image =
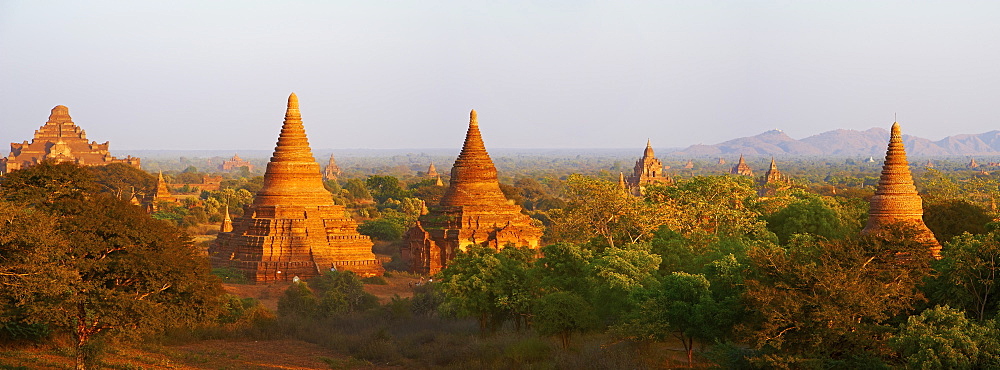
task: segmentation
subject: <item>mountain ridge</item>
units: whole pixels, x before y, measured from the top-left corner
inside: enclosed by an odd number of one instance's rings
[[[754,156],[769,155],[815,155],[838,156],[852,155],[869,156],[879,156],[884,154],[889,137],[889,130],[875,127],[864,131],[845,129],[838,129],[824,132],[801,139],[793,139],[780,130],[769,130],[757,135],[737,138],[712,145],[697,144],[678,150],[666,152],[665,155],[676,156],[744,155]],[[902,135],[907,154],[914,156],[981,155],[1000,155],[1000,129],[977,134],[962,134],[949,136],[937,141],[909,135]]]

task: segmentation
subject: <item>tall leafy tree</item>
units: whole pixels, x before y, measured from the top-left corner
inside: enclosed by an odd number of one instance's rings
[[[745,333],[757,347],[777,352],[769,361],[780,362],[810,359],[817,361],[842,360],[862,355],[883,356],[888,352],[885,340],[891,330],[888,320],[912,308],[914,303],[923,299],[916,286],[928,273],[929,254],[926,246],[911,239],[912,231],[901,228],[886,236],[828,241],[809,236],[797,236],[784,248],[776,246],[753,248],[748,253],[754,274],[746,278],[744,299],[756,316],[755,324]]]
[[[42,221],[32,228],[19,230],[26,234],[15,238],[0,238],[0,250],[5,250],[0,271],[16,271],[4,280],[5,288],[0,292],[5,318],[32,323],[44,323],[72,334],[76,344],[78,369],[86,365],[85,348],[95,339],[103,335],[126,336],[154,332],[171,325],[184,325],[216,317],[219,306],[220,287],[216,278],[210,274],[207,263],[183,232],[160,221],[152,219],[137,207],[108,194],[97,192],[97,186],[86,169],[69,163],[57,164],[44,163],[6,175],[0,189],[0,196],[25,210],[13,215],[10,222],[20,224],[38,219]],[[17,263],[30,257],[31,264]]]

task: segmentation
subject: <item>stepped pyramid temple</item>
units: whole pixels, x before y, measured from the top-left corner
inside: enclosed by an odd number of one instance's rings
[[[334,156],[331,152],[328,163],[325,167],[323,176],[324,180],[333,180],[337,179],[342,172],[340,168],[337,164],[335,160]]]
[[[521,212],[521,207],[508,201],[500,190],[496,168],[485,148],[478,125],[476,113],[473,109],[464,145],[451,170],[451,181],[438,206],[431,208],[428,214],[420,217],[415,225],[404,235],[403,258],[409,261],[414,272],[422,274],[435,274],[445,267],[458,251],[464,250],[471,245],[485,245],[499,250],[509,245],[538,249],[542,231],[531,223],[531,218]]]
[[[694,167],[693,161],[689,159],[683,167],[685,169],[693,169]]]
[[[915,227],[918,232],[916,239],[929,246],[933,256],[938,256],[941,246],[922,220],[922,201],[915,188],[907,160],[899,124],[894,122],[891,128],[891,134],[880,179],[875,193],[870,200],[870,209],[868,222],[861,234],[879,233],[883,228],[893,224],[905,223]]]
[[[357,233],[358,223],[346,216],[343,207],[334,204],[331,194],[324,188],[320,167],[313,157],[302,122],[296,95],[290,94],[284,122],[274,151],[265,171],[263,188],[257,193],[252,203],[244,209],[243,215],[232,221],[231,225],[223,224],[222,231],[231,226],[231,231],[221,233],[208,250],[213,267],[233,267],[245,273],[250,280],[259,283],[291,280],[296,276],[303,278],[314,276],[331,269],[352,271],[361,276],[381,275],[384,270],[372,251],[372,243],[369,237]]]
[[[72,162],[80,165],[91,166],[107,165],[113,163],[124,163],[140,169],[140,159],[129,156],[123,159],[119,159],[110,155],[108,150],[109,141],[99,145],[96,141],[88,142],[85,131],[74,124],[66,106],[58,105],[52,109],[47,122],[34,132],[34,136],[31,142],[11,143],[10,155],[0,159],[0,175],[35,165],[44,160],[51,160],[57,162]]]
[[[225,171],[231,171],[237,169],[241,167],[247,167],[249,171],[253,171],[254,167],[251,163],[239,157],[237,153],[232,158],[223,162],[219,167],[220,170]]]
[[[742,153],[737,164],[733,166],[730,172],[732,174],[747,176],[753,176],[753,171],[745,161]]]
[[[628,188],[634,195],[640,195],[648,184],[669,184],[673,182],[664,172],[664,166],[660,160],[656,157],[650,141],[647,139],[647,145],[641,158],[636,162],[633,170],[633,174],[625,179]]]

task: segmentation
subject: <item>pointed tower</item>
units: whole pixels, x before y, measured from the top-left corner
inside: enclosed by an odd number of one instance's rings
[[[971,158],[971,159],[967,166],[969,168],[975,168],[979,167],[979,165],[976,161],[975,158]]]
[[[428,168],[426,175],[427,178],[434,178],[439,177],[439,175],[434,164],[432,163],[431,163]]]
[[[926,226],[922,219],[922,201],[915,188],[907,160],[899,124],[894,122],[891,129],[891,134],[880,179],[875,193],[870,200],[870,209],[868,222],[861,234],[878,234],[883,228],[893,224],[905,223],[910,225],[918,231],[917,240],[927,244],[933,255],[938,256],[941,246],[932,233]]]
[[[372,252],[370,238],[357,232],[358,223],[346,216],[343,207],[334,204],[331,194],[324,188],[319,165],[313,157],[302,122],[296,95],[290,94],[284,122],[275,149],[265,172],[263,186],[252,202],[232,224],[232,231],[221,233],[208,251],[214,267],[232,267],[243,271],[250,280],[258,283],[291,280],[293,276],[307,278],[331,269],[352,271],[361,276],[381,275],[384,270]]]
[[[766,196],[776,191],[786,189],[791,186],[791,179],[779,171],[774,158],[772,157],[769,169],[759,180],[759,184],[760,188],[757,195]]]
[[[664,169],[669,167],[663,165],[661,161],[655,157],[655,153],[651,145],[651,141],[647,138],[647,145],[642,156],[635,164],[632,175],[626,178],[625,181],[630,192],[636,195],[641,195],[647,185],[652,184],[671,184],[672,180],[664,173]]]
[[[146,205],[147,212],[154,212],[158,210],[160,204],[165,202],[170,203],[177,203],[177,198],[170,193],[168,184],[166,183],[161,170],[158,174],[157,186],[153,195],[151,203]]]
[[[435,274],[445,267],[458,251],[464,250],[471,245],[485,245],[499,250],[509,245],[538,249],[542,231],[531,223],[531,218],[521,212],[521,207],[507,200],[500,189],[495,166],[488,154],[482,139],[475,110],[470,113],[470,123],[462,150],[451,169],[451,180],[439,205],[430,209],[428,214],[420,217],[416,225],[406,233],[402,250],[403,257],[409,261],[414,272],[422,274]]]
[[[228,204],[227,204],[224,211],[224,218],[220,227],[220,232],[229,232],[233,231],[232,221],[229,210]]]
[[[327,164],[324,169],[324,174],[323,176],[324,180],[336,180],[342,172],[340,168],[335,161],[334,154],[331,153]]]
[[[747,176],[753,176],[753,171],[745,161],[742,153],[737,164],[731,169],[730,173],[733,174]]]
[[[685,165],[682,167],[685,169],[693,169],[694,167],[693,160],[691,160],[689,159]]]

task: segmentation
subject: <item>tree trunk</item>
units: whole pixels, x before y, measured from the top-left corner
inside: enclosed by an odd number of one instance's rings
[[[688,338],[686,343],[685,341],[685,347],[687,354],[688,368],[693,367],[693,338]]]

